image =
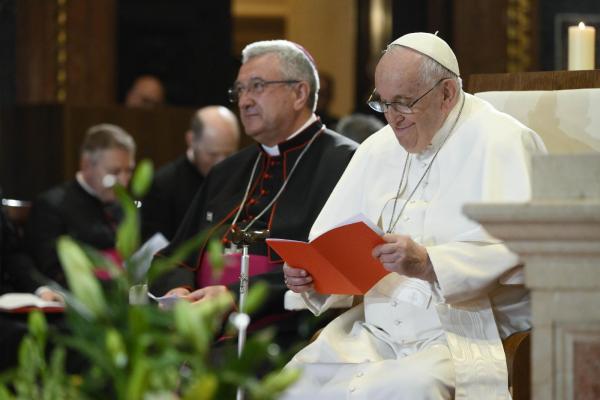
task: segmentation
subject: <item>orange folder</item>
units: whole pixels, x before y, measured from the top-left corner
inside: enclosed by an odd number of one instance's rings
[[[316,292],[326,294],[364,294],[382,278],[389,273],[377,259],[373,258],[371,254],[374,247],[384,242],[381,236],[363,222],[355,222],[334,228],[319,236],[309,243],[305,242],[282,239],[266,239],[267,244],[281,256],[289,266],[305,269],[312,275]]]

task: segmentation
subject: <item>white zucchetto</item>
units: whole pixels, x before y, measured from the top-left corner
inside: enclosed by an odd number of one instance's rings
[[[454,53],[448,44],[442,39],[436,35],[423,32],[417,32],[404,35],[392,42],[389,46],[397,45],[409,48],[421,53],[431,58],[458,76],[460,76],[458,62]]]

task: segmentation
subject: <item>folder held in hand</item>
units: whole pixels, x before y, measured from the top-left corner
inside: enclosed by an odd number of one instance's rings
[[[319,236],[310,242],[306,242],[281,239],[266,239],[267,244],[281,256],[288,265],[306,270],[312,275],[316,291],[325,294],[364,294],[382,278],[389,273],[378,260],[371,256],[374,247],[384,242],[378,229],[371,223],[359,216],[352,219],[359,222],[351,222],[332,229]]]

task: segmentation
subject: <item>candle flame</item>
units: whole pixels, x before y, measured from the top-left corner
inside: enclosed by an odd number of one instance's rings
[[[585,29],[586,25],[582,22],[581,21],[578,25],[578,28],[581,29]]]

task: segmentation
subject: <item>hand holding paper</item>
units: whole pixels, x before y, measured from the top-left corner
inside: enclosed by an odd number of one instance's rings
[[[302,293],[310,290],[314,288],[313,280],[311,275],[306,272],[306,270],[292,267],[287,264],[284,264],[283,269],[285,280],[286,286],[291,290],[297,293]]]
[[[394,234],[386,234],[383,238],[386,243],[376,247],[372,253],[374,257],[380,261],[386,270],[410,277],[422,279],[431,282],[435,280],[435,273],[427,252],[425,247],[417,243],[408,235]]]

